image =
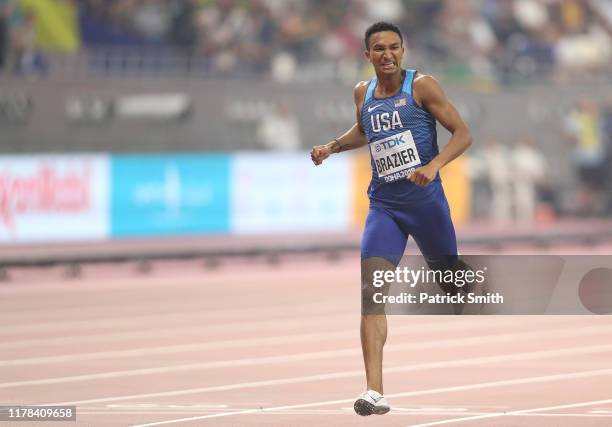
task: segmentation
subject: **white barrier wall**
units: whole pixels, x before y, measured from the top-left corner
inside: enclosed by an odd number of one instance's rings
[[[328,159],[323,166],[314,167],[307,152],[285,154],[253,153],[239,153],[233,157],[231,172],[231,213],[230,228],[233,233],[240,233],[335,231],[341,232],[350,227],[352,216],[352,166],[350,156],[339,156]]]

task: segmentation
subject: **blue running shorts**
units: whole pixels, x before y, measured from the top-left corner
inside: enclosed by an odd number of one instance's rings
[[[444,269],[451,268],[457,260],[457,245],[455,231],[451,219],[449,206],[443,190],[440,184],[440,189],[429,199],[418,204],[408,206],[394,207],[379,203],[371,204],[367,218],[361,244],[361,258],[378,257],[386,259],[397,266],[403,255],[406,247],[408,236],[412,236],[430,267],[437,269]]]

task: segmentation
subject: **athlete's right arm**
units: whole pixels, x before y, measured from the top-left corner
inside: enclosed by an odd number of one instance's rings
[[[354,89],[354,97],[356,108],[356,123],[349,130],[339,137],[324,145],[319,145],[312,148],[311,155],[311,159],[315,165],[319,165],[332,154],[359,148],[368,144],[368,142],[361,124],[361,108],[367,87],[368,82],[359,82]]]

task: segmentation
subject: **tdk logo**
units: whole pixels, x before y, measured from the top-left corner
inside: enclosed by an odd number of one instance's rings
[[[402,144],[404,144],[407,142],[404,140],[404,136],[402,133],[401,135],[391,138],[376,144],[375,147],[376,152],[380,152],[383,149],[389,149]]]

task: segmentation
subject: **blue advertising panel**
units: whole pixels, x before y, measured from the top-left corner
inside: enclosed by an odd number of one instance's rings
[[[201,155],[183,154],[181,155],[129,155],[113,156],[111,164],[111,233],[113,237],[168,235],[177,235],[195,233],[224,233],[229,231],[229,193],[230,157],[226,155]]]

